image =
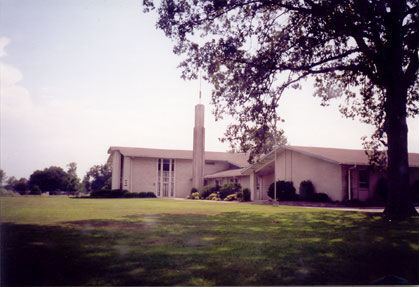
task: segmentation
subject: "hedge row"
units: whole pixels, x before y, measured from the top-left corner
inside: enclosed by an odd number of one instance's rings
[[[330,201],[328,195],[324,193],[316,193],[313,185],[311,181],[307,180],[308,181],[302,181],[299,188],[299,194],[296,194],[296,190],[293,184],[293,182],[289,181],[276,181],[276,199],[279,201],[303,201],[322,202],[326,202]],[[274,189],[275,187],[273,182],[269,187],[268,194],[270,198],[274,199]]]
[[[91,192],[90,195],[91,198],[156,198],[156,195],[152,192],[138,192],[140,193],[132,192],[128,192],[127,190],[117,189],[110,190],[108,189],[105,189],[101,190],[96,190]]]
[[[191,199],[199,199],[214,200],[221,201],[219,200],[230,201],[235,200],[246,201],[250,201],[250,190],[247,188],[242,189],[241,184],[233,182],[228,182],[221,186],[214,184],[206,185],[199,191],[195,188],[191,188],[191,194],[186,198]]]

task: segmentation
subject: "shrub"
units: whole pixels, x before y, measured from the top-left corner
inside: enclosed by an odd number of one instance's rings
[[[328,195],[324,193],[314,193],[312,199],[313,202],[326,202],[330,201]]]
[[[311,201],[315,193],[315,191],[313,183],[309,180],[305,180],[300,183],[299,192],[299,194],[300,200],[305,201]]]
[[[209,195],[213,193],[217,193],[218,192],[220,188],[219,185],[214,184],[210,184],[203,187],[199,192],[199,197],[202,199],[206,199]]]
[[[212,193],[205,199],[212,200],[216,200],[214,199],[218,197],[217,193]]]
[[[141,192],[137,193],[133,192],[129,192],[125,194],[124,194],[123,198],[156,198],[156,197],[155,193],[151,192]]]
[[[11,190],[3,189],[5,188],[0,188],[0,197],[18,196],[20,196],[20,193],[15,192]]]
[[[121,198],[128,192],[127,190],[117,189],[112,190],[108,189],[103,189],[101,190],[95,190],[91,192],[90,197],[97,198]]]
[[[243,195],[242,200],[243,201],[249,201],[251,200],[251,196],[250,189],[248,188],[244,188],[242,192]]]
[[[152,192],[138,192],[140,193],[133,192],[128,192],[127,190],[117,189],[111,190],[107,189],[103,189],[105,190],[96,190],[91,192],[90,197],[95,198],[156,198],[156,195]]]
[[[38,185],[34,185],[31,189],[30,193],[28,194],[33,195],[41,195],[42,192],[39,186]]]
[[[237,194],[233,193],[235,194],[231,194],[225,197],[224,200],[225,201],[232,201],[237,200]]]
[[[41,190],[32,189],[29,194],[30,195],[41,195],[42,194]]]
[[[225,199],[228,196],[236,193],[241,192],[241,186],[239,183],[231,182],[227,182],[229,183],[225,183],[220,189],[219,194],[221,199]]]
[[[294,201],[298,200],[298,197],[295,192],[296,190],[294,186],[293,187],[293,182],[289,181],[277,181],[276,184],[276,193],[277,193],[276,197],[278,201]],[[269,197],[274,198],[274,183],[273,183],[269,186],[268,195]]]
[[[196,193],[192,193],[190,196],[190,199],[200,199],[200,193],[198,192],[194,192]]]
[[[243,191],[241,191],[237,193],[236,192],[237,200],[242,201],[243,201]]]
[[[198,191],[194,186],[192,189],[191,187],[190,195],[192,195],[194,193],[198,192]]]

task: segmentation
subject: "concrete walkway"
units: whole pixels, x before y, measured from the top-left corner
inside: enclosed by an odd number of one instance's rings
[[[299,206],[301,207],[320,208],[332,210],[347,211],[365,212],[378,213],[382,213],[384,210],[384,208],[376,208],[372,207],[370,208],[358,207],[360,208],[354,207],[323,207],[305,206]],[[419,212],[419,207],[415,207],[418,212]]]
[[[288,203],[282,203],[275,205],[278,206],[303,207],[304,208],[319,208],[332,210],[345,211],[366,212],[377,213],[381,213],[384,211],[384,207],[351,207],[339,206],[335,206],[331,204],[324,203],[320,203],[320,205],[316,205],[312,204],[308,205],[296,203],[297,204],[292,204],[291,201],[288,205]],[[273,201],[263,200],[256,200],[251,202],[251,203],[255,204],[268,205],[273,205]],[[416,207],[416,209],[419,213],[419,206]]]

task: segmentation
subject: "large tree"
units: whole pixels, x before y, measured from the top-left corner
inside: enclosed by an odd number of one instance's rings
[[[229,141],[232,149],[228,152],[249,152],[249,162],[252,163],[260,159],[262,156],[267,154],[279,146],[285,145],[287,143],[287,139],[284,135],[284,130],[278,130],[275,126],[271,127],[268,126],[264,127],[256,127],[248,128],[245,133],[240,133],[239,126],[231,126],[227,133],[226,131],[226,136],[220,140],[223,142]],[[239,141],[237,139],[239,134]]]
[[[52,166],[43,170],[38,170],[32,173],[29,180],[29,185],[30,189],[39,189],[43,192],[69,191],[68,190],[69,175],[60,167]]]
[[[77,163],[73,162],[72,162],[67,165],[67,176],[68,174],[67,185],[66,190],[74,192],[80,190],[81,186],[81,183],[79,178],[77,174]]]
[[[95,165],[88,170],[83,180],[83,184],[87,192],[89,192],[93,190],[110,189],[111,189],[112,172],[111,165],[108,163],[101,165]]]
[[[376,126],[372,139],[383,143],[387,147],[388,164],[389,194],[385,214],[391,218],[404,218],[416,214],[409,191],[408,154],[407,142],[408,132],[406,117],[418,114],[418,43],[419,39],[418,2],[414,0],[203,0],[161,0],[158,9],[157,27],[175,42],[174,52],[184,58],[180,65],[185,79],[195,79],[199,71],[204,71],[204,78],[213,85],[212,99],[216,119],[228,114],[237,120],[227,129],[226,136],[229,140],[242,144],[243,135],[250,130],[270,130],[278,119],[278,101],[283,91],[289,87],[297,88],[302,79],[311,78],[315,81],[316,94],[326,101],[332,97],[343,96],[344,100],[340,110],[346,115]],[[144,10],[147,12],[156,8],[152,0],[144,0]]]

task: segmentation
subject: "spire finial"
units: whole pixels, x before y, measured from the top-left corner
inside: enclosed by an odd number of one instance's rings
[[[199,104],[203,103],[202,102],[202,98],[201,85],[202,76],[201,78],[201,73],[200,71],[199,80],[200,80],[199,85]]]

